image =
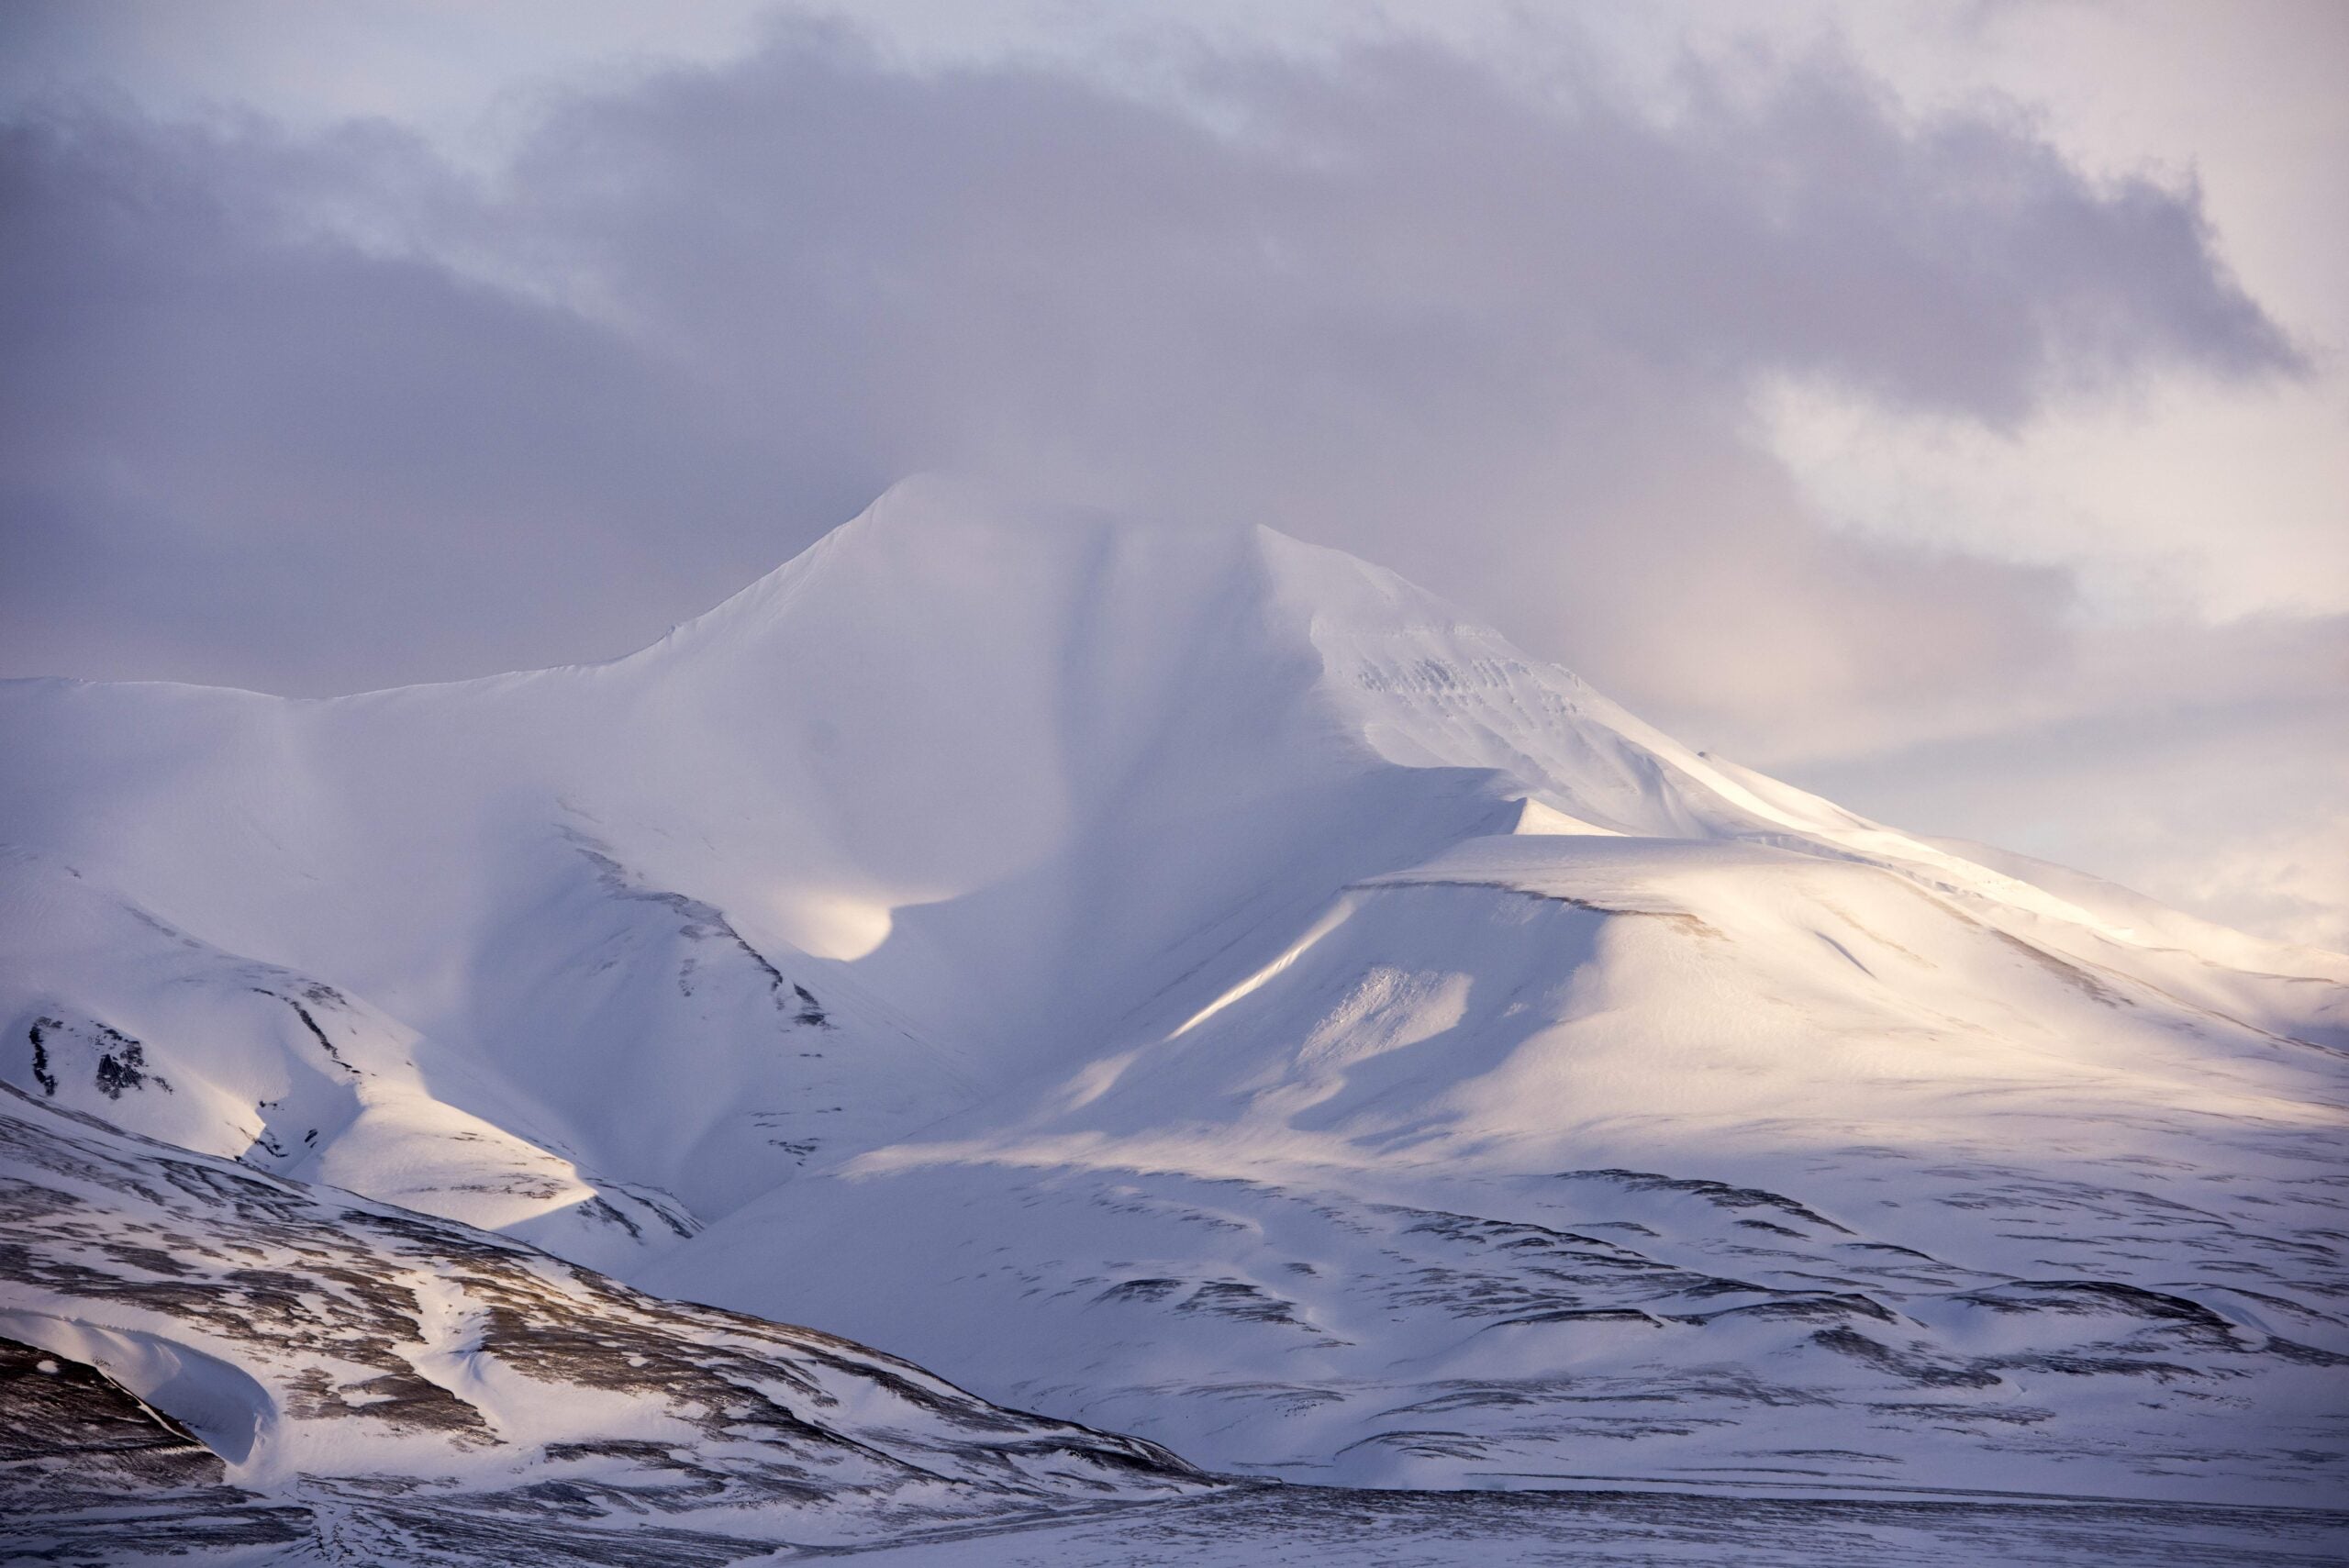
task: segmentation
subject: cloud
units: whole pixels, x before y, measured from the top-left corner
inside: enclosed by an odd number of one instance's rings
[[[661,551],[662,528],[744,528],[770,512],[696,428],[694,406],[708,395],[689,372],[568,309],[478,280],[440,256],[344,233],[361,220],[405,241],[413,201],[454,210],[467,195],[414,148],[369,133],[321,144],[289,144],[258,127],[225,133],[84,115],[13,128],[0,149],[7,188],[0,203],[0,348],[10,368],[0,394],[0,486],[8,518],[7,660],[17,672],[167,675],[311,692],[475,672],[519,658],[624,651],[634,639],[628,579]]]
[[[2349,614],[2310,617],[2258,617],[2217,628],[2174,622],[2104,628],[2083,637],[2077,656],[2036,691],[1980,729],[1832,758],[1785,760],[1793,775],[1858,809],[1881,813],[1896,801],[1905,828],[1990,841],[2063,864],[2085,867],[2155,897],[2245,929],[2349,952]]]
[[[2299,351],[2229,277],[2190,184],[2087,176],[1998,106],[1917,117],[1832,51],[1683,72],[1668,115],[1585,72],[1539,90],[1430,45],[1365,45],[1317,61],[1199,52],[1152,95],[1017,60],[912,70],[838,28],[784,28],[747,57],[551,96],[505,164],[465,168],[380,122],[297,132],[251,118],[152,121],[118,106],[54,103],[19,115],[0,147],[0,501],[6,525],[0,662],[9,672],[173,676],[316,693],[622,652],[773,566],[907,469],[972,467],[1163,517],[1249,517],[1394,564],[1702,740],[1824,755],[1977,729],[2085,661],[2067,563],[2003,560],[1838,526],[1753,428],[1755,391],[1793,378],[1895,416],[2009,432],[2080,395],[2180,375],[2233,383],[2299,374]]]
[[[262,128],[145,124],[91,111],[36,117],[8,138],[16,507],[50,566],[27,591],[55,606],[102,584],[117,614],[195,633],[185,670],[312,690],[621,647],[781,556],[907,467],[996,466],[1168,513],[1244,512],[1401,562],[1553,649],[1629,672],[1702,658],[1737,584],[1776,561],[1778,610],[1733,613],[1737,634],[1786,645],[1797,672],[1859,666],[1886,595],[1934,607],[1995,592],[1987,577],[1820,534],[1730,422],[1753,376],[1790,366],[1918,407],[2011,421],[2063,384],[2178,361],[2236,374],[2288,366],[2290,350],[2215,265],[2188,193],[2088,185],[2041,144],[1986,120],[1908,126],[1848,68],[1800,62],[1752,102],[1705,92],[1668,125],[1596,88],[1546,104],[1436,50],[1364,50],[1328,68],[1208,59],[1196,72],[1197,114],[1017,64],[912,74],[834,31],[800,31],[739,63],[559,102],[507,171],[479,184],[385,130],[293,139]],[[651,606],[599,588],[667,555]],[[2023,576],[2005,614],[2044,621],[2048,585]],[[38,615],[9,662],[42,668]],[[1635,698],[1688,703],[1692,671]],[[213,563],[211,606],[184,602]],[[321,570],[341,603],[312,614]],[[257,618],[276,648],[242,654]]]

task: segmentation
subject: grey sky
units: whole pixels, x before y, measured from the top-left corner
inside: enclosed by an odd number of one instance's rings
[[[1442,32],[1319,6],[1122,12],[1113,26],[1050,6],[871,6],[857,23],[718,6],[680,33],[634,7],[270,5],[15,9],[0,157],[0,671],[190,679],[315,694],[621,653],[773,567],[908,469],[961,466],[1169,518],[1245,516],[1396,565],[1676,730],[1903,824],[2050,854],[2244,924],[2343,945],[2349,608],[2344,308],[2314,279],[2349,274],[2337,166],[2349,143],[2314,61],[2349,68],[2349,29],[2321,6],[2246,6],[2228,30],[2177,6],[1919,5],[1888,28],[1881,7],[1447,8]],[[2210,116],[2193,62],[2235,77],[2232,117]]]

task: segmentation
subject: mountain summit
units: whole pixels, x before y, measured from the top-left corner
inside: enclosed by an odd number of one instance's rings
[[[2291,1500],[2341,1485],[2349,1285],[2337,1160],[2349,1034],[2349,961],[2226,933],[2081,878],[2023,880],[1682,746],[1391,573],[1262,528],[1144,528],[918,481],[658,645],[618,662],[315,702],[171,685],[0,685],[0,817],[11,842],[0,905],[0,1073],[29,1097],[182,1147],[517,1237],[652,1291],[854,1335],[1051,1417],[1135,1432],[1222,1470],[1374,1484],[1508,1485],[1595,1475]]]

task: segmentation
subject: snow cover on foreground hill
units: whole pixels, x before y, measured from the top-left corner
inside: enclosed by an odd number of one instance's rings
[[[660,1301],[484,1232],[184,1154],[44,1108],[0,1090],[0,1199],[7,1212],[6,1301],[0,1317],[0,1407],[14,1451],[0,1473],[0,1550],[76,1561],[206,1547],[284,1548],[282,1560],[419,1563],[496,1561],[711,1564],[785,1546],[907,1534],[946,1522],[1205,1490],[1206,1479],[1152,1445],[992,1407],[909,1364],[827,1335]],[[80,1396],[50,1398],[41,1363]]]
[[[198,688],[41,681],[1,685],[0,1071],[28,1095],[198,1150],[505,1231],[652,1289],[885,1343],[994,1398],[1153,1438],[1218,1470],[1391,1485],[1536,1486],[1593,1477],[2306,1502],[2349,1481],[2349,1176],[2339,1153],[2349,1063],[2349,960],[2215,931],[2080,877],[1987,865],[1683,747],[1386,572],[1261,528],[1162,528],[1063,514],[917,481],[718,609],[620,662],[311,703]]]

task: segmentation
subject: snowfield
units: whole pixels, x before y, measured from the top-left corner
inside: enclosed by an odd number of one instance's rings
[[[2025,1494],[2110,1511],[2017,1552],[2174,1561],[2306,1561],[2349,1479],[2349,959],[2227,932],[2067,871],[1900,833],[1678,743],[1386,572],[1264,529],[1135,526],[919,479],[711,613],[618,662],[314,702],[163,684],[0,684],[0,1064],[20,1146],[110,1137],[62,1111],[244,1167],[321,1237],[401,1205],[594,1317],[687,1300],[887,1347],[994,1403],[1150,1440],[1220,1475],[1397,1489],[1389,1551],[1459,1523],[1430,1489],[1644,1488],[1735,1510],[1753,1497],[1943,1499],[1880,1537],[1855,1524],[1852,1561],[1985,1561],[1968,1508]],[[284,1392],[311,1365],[218,1333],[150,1252],[102,1233],[200,1224],[149,1172],[161,1151],[117,1140],[75,1179],[79,1286],[10,1257],[0,1307],[69,1327],[6,1334],[106,1375],[240,1465],[141,1357],[206,1367],[202,1400],[245,1398],[293,1473],[408,1475],[471,1496],[493,1490],[454,1437],[410,1435],[322,1471]],[[1224,1491],[1130,1518],[1227,1519],[1180,1551],[1115,1519],[985,1539],[1010,1562],[1239,1551],[1275,1493]],[[472,1296],[426,1288],[407,1256],[387,1354],[440,1385]],[[1475,1517],[1598,1562],[1633,1515],[1531,1498]],[[509,1488],[574,1429],[491,1417]],[[881,1482],[822,1487],[840,1540],[886,1534]],[[1685,1513],[1643,1561],[1704,1561],[1709,1537]],[[1785,1515],[1786,1562],[1836,1536],[1831,1516]],[[234,1202],[200,1218],[217,1258],[238,1250]],[[651,1293],[529,1263],[522,1242]],[[1751,1513],[1736,1527],[1759,1562],[1779,1526]]]

